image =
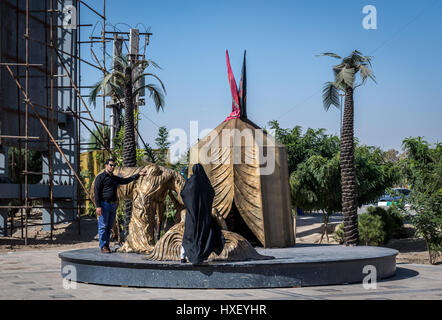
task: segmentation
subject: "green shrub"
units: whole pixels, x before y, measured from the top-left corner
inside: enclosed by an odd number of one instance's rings
[[[384,225],[384,230],[386,234],[385,243],[389,240],[398,236],[402,236],[404,231],[403,226],[403,222],[404,218],[399,209],[395,206],[391,206],[386,210],[380,207],[367,207],[367,213],[371,215],[375,215],[381,217],[382,221]]]
[[[358,218],[359,232],[360,239],[361,243],[365,243],[365,245],[371,245],[378,246],[386,242],[387,234],[385,224],[381,216],[379,215],[367,213],[360,214]]]
[[[416,235],[422,237],[426,242],[429,254],[430,262],[432,264],[436,264],[440,256],[442,256],[442,209],[442,189],[432,195],[416,195],[413,199],[412,208],[418,213],[410,219],[416,230]]]
[[[97,216],[96,215],[96,210],[95,205],[91,202],[89,202],[87,207],[86,210],[86,215],[93,217]]]
[[[404,217],[396,207],[390,207],[386,210],[380,207],[368,207],[367,212],[359,215],[358,220],[359,233],[360,237],[360,242],[367,245],[373,245],[378,246],[386,243],[391,239],[403,235],[404,231],[403,224]],[[333,235],[334,239],[342,245],[344,242],[343,222],[337,228]]]
[[[387,211],[387,217],[386,221],[387,231],[387,235],[388,239],[396,238],[400,238],[406,236],[406,233],[404,227],[404,222],[405,216],[401,212],[401,210],[397,207],[393,205],[393,206],[389,207]]]
[[[336,227],[334,234],[333,232],[333,237],[339,244],[343,244],[344,242],[344,233],[343,228],[344,230],[344,224],[342,223],[340,224],[339,224],[337,228]]]

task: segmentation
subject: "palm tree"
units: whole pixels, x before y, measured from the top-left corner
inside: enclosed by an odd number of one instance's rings
[[[354,105],[353,94],[355,89],[366,82],[367,78],[371,79],[376,83],[374,75],[371,69],[371,56],[363,56],[361,52],[354,50],[350,55],[344,58],[329,52],[317,56],[328,56],[338,59],[342,59],[340,64],[333,66],[334,78],[334,82],[326,82],[323,89],[323,102],[326,112],[332,104],[340,109],[339,98],[339,90],[345,93],[344,113],[341,131],[340,162],[341,173],[342,207],[344,222],[344,239],[345,245],[359,245],[357,206],[357,195],[356,178],[354,160]],[[359,85],[355,85],[355,77],[359,71],[362,81]]]
[[[95,105],[99,91],[106,95],[110,95],[114,100],[119,101],[119,106],[123,105],[122,101],[124,101],[124,110],[125,108],[124,120],[123,166],[127,167],[134,167],[137,165],[136,160],[136,149],[137,145],[135,135],[134,110],[134,99],[142,90],[147,89],[154,102],[157,113],[164,108],[164,97],[162,92],[166,93],[165,87],[160,79],[155,74],[143,72],[150,65],[159,68],[157,64],[151,60],[144,60],[132,61],[127,57],[115,57],[114,62],[114,67],[112,72],[105,71],[103,79],[95,84],[90,94],[90,102]],[[128,228],[131,217],[132,207],[132,201],[125,200],[124,240],[128,234]],[[161,89],[154,84],[148,84],[136,87],[133,85],[138,83],[144,77],[153,77],[160,83]]]

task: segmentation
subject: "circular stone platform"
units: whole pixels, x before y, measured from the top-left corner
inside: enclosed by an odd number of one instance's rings
[[[363,272],[365,266],[370,265],[375,266],[378,280],[395,275],[396,269],[396,257],[398,251],[386,248],[365,246],[349,247],[334,245],[323,245],[305,246],[298,245],[295,247],[271,249],[255,248],[260,254],[274,256],[275,259],[267,260],[234,262],[216,261],[210,262],[197,266],[193,266],[189,263],[183,264],[178,261],[150,261],[143,259],[145,255],[130,253],[122,253],[102,254],[98,248],[81,249],[60,253],[62,276],[75,281],[96,284],[142,287],[173,288],[262,288],[328,285],[362,282],[368,271]],[[372,268],[369,273],[373,275]]]

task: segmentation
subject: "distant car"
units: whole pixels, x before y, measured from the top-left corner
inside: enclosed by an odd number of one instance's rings
[[[400,188],[392,188],[391,191],[393,192],[383,195],[383,196],[379,198],[377,205],[380,207],[386,207],[390,206],[394,203],[398,203],[401,198],[404,197],[406,201],[409,196],[411,192],[411,190],[410,189]],[[406,203],[405,206],[407,209],[410,205]]]

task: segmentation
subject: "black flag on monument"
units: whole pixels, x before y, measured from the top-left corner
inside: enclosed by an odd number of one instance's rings
[[[239,93],[240,109],[240,118],[247,118],[246,106],[247,90],[246,69],[246,51],[244,51],[244,57],[241,76]]]

